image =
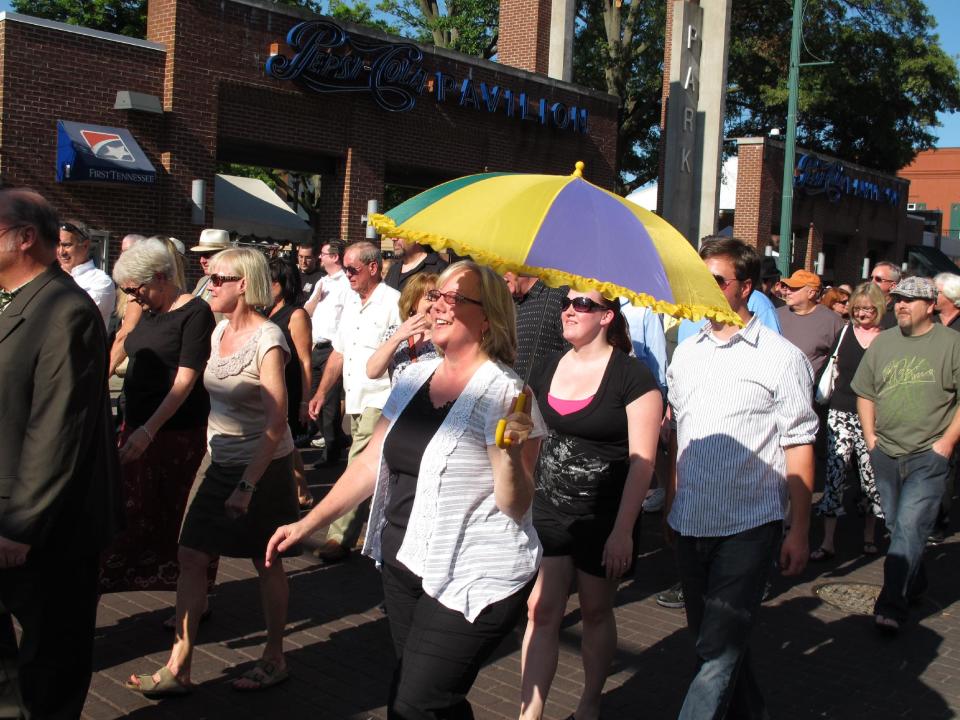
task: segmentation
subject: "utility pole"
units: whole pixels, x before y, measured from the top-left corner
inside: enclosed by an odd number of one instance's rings
[[[796,147],[796,134],[800,56],[800,43],[802,19],[802,0],[793,0],[793,15],[788,82],[788,109],[781,201],[781,210],[778,267],[783,278],[790,276],[790,262],[792,255],[792,216],[794,189],[793,184]]]

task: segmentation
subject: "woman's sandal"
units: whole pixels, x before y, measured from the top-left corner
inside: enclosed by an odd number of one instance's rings
[[[876,543],[868,541],[864,541],[862,549],[862,554],[868,556],[873,556],[879,554],[879,549]]]
[[[267,689],[286,681],[290,676],[288,668],[269,661],[259,660],[255,665],[243,673],[233,681],[232,686],[234,690],[242,692],[254,692]],[[250,687],[236,685],[239,680],[246,680],[258,684]]]
[[[164,666],[155,673],[160,679],[155,681],[152,674],[136,675],[136,682],[131,679],[127,680],[125,684],[126,688],[139,693],[148,698],[156,699],[188,695],[193,689],[193,684],[184,684],[172,673],[168,667]]]
[[[833,559],[836,553],[823,547],[821,547],[809,554],[809,560],[814,562],[827,561]]]
[[[161,623],[161,627],[165,630],[170,631],[175,631],[176,627],[176,612],[174,614],[168,617]],[[200,624],[204,623],[210,619],[212,615],[212,609],[208,607],[200,616]]]
[[[895,635],[900,632],[900,622],[894,619],[883,615],[877,614],[875,617],[875,626],[877,630],[886,634]]]

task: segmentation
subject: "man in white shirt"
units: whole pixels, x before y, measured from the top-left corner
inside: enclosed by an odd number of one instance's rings
[[[90,239],[85,225],[76,219],[61,223],[59,234],[59,241],[57,249],[57,258],[63,270],[71,275],[76,283],[91,297],[99,309],[106,328],[113,312],[116,300],[115,286],[111,278],[104,272],[96,267],[90,256]]]
[[[813,484],[813,442],[818,422],[811,405],[813,374],[809,361],[794,345],[765,326],[748,309],[748,299],[759,278],[760,258],[753,248],[731,237],[701,247],[700,254],[733,310],[745,324],[743,328],[710,320],[697,334],[677,347],[667,373],[668,396],[676,423],[675,469],[667,492],[668,525],[676,535],[675,545],[689,627],[695,638],[697,669],[680,711],[679,720],[731,717],[756,719],[769,717],[750,665],[749,637],[775,557],[784,575],[797,575],[807,563],[810,501]],[[787,497],[792,506],[791,528],[784,536],[783,531]]]
[[[348,464],[363,450],[370,438],[391,390],[391,384],[387,371],[374,380],[367,377],[366,362],[383,341],[385,333],[389,328],[400,324],[398,304],[400,293],[382,282],[382,258],[379,248],[373,242],[361,241],[349,245],[345,250],[343,268],[353,292],[348,296],[337,330],[332,339],[332,349],[317,390],[309,404],[309,414],[314,420],[319,416],[327,395],[335,386],[337,379],[342,376],[345,396],[345,409],[350,418],[352,442],[348,458]],[[313,554],[326,563],[339,562],[347,557],[359,538],[361,528],[366,515],[366,503],[342,517],[329,528],[326,543]]]
[[[339,326],[344,305],[353,293],[342,266],[345,243],[339,241],[331,241],[321,245],[320,263],[326,275],[317,280],[303,308],[311,317],[312,337],[311,366],[312,388],[308,397],[312,397],[317,391],[327,363],[333,350],[332,342]],[[326,457],[323,464],[332,464],[339,460],[342,435],[340,409],[342,383],[339,376],[326,394],[317,422],[312,424],[309,436],[320,434],[312,444],[326,448]]]

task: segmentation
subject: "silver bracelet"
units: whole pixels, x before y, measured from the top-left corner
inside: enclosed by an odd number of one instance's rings
[[[153,442],[155,438],[154,437],[146,427],[145,425],[142,425],[138,428],[143,431],[146,435],[151,443]]]

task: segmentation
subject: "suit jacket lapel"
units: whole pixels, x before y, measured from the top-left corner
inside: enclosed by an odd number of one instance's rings
[[[17,326],[24,320],[23,313],[34,298],[41,290],[59,274],[63,273],[59,265],[55,264],[27,283],[0,316],[0,342],[4,341]]]

